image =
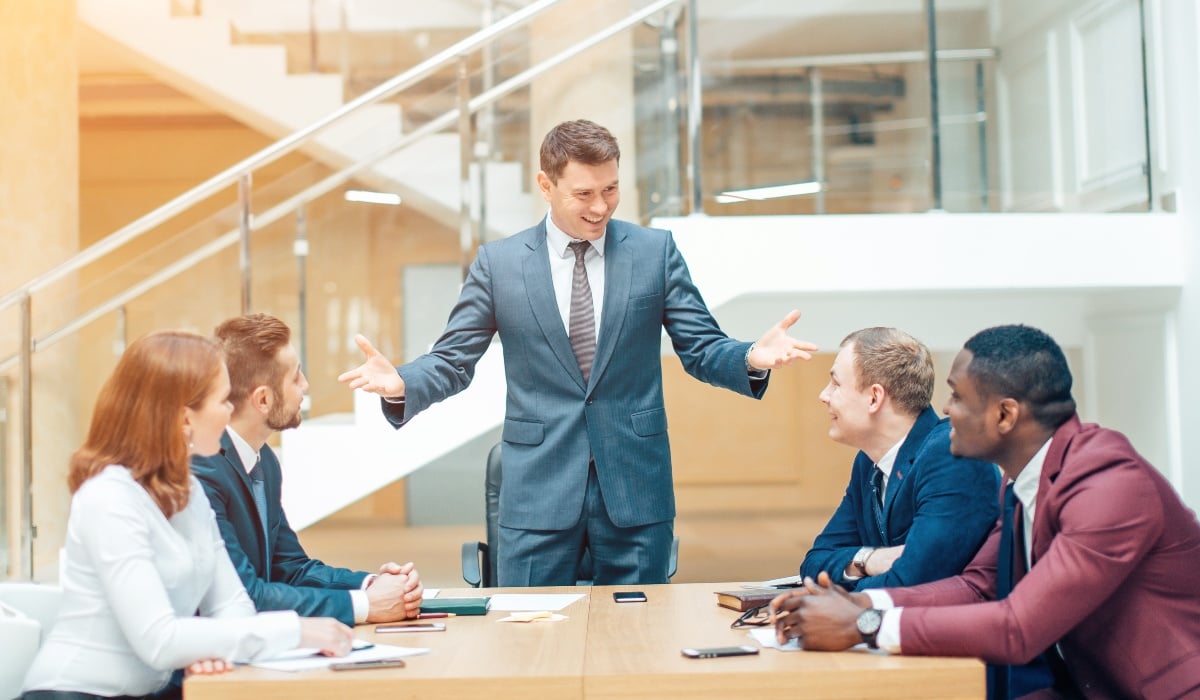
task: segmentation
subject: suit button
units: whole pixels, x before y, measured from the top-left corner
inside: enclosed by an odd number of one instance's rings
[[[585,405],[587,406],[591,406],[594,402],[594,400],[592,399],[588,399],[585,401]]]

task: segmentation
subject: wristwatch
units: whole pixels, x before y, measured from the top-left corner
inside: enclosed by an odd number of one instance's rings
[[[883,620],[883,614],[881,610],[870,608],[861,612],[857,619],[856,624],[857,629],[861,636],[863,641],[872,649],[878,649],[876,638]]]
[[[874,551],[874,548],[868,547],[860,547],[856,553],[851,563],[852,568],[854,569],[859,577],[867,577],[866,561]]]

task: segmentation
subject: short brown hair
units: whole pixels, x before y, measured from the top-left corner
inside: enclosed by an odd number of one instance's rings
[[[540,149],[540,168],[552,182],[556,183],[569,162],[574,161],[586,165],[598,165],[612,161],[619,162],[620,150],[616,139],[608,129],[588,120],[583,119],[560,123],[551,130],[544,139]]]
[[[925,345],[909,334],[894,328],[882,327],[872,327],[852,332],[841,342],[840,347],[854,346],[854,364],[858,379],[858,391],[875,384],[880,384],[894,400],[901,411],[910,415],[917,415],[930,405],[934,387],[935,375],[931,352]]]
[[[280,387],[285,369],[277,360],[277,353],[290,343],[290,328],[276,317],[263,313],[255,313],[226,320],[217,327],[214,334],[224,353],[229,372],[231,385],[230,400],[236,411],[256,387],[266,385],[277,392]]]
[[[186,506],[189,496],[189,450],[183,426],[185,408],[200,409],[222,369],[220,350],[210,339],[186,331],[158,331],[139,338],[126,349],[98,396],[86,441],[72,456],[68,476],[68,487],[73,494],[89,479],[111,464],[124,465],[145,489],[168,519]]]

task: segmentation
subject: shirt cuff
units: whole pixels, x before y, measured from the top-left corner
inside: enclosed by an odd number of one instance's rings
[[[385,402],[392,404],[401,405],[405,405],[405,397],[382,397]]]
[[[881,626],[876,638],[876,643],[879,648],[893,654],[901,654],[900,623],[903,608],[893,608],[884,611]]]
[[[364,589],[354,590],[348,591],[351,599],[354,614],[355,624],[362,624],[366,622],[370,611],[370,603],[366,593]]]
[[[889,610],[896,607],[893,600],[885,590],[881,589],[868,589],[863,591],[871,600],[871,607],[881,610]]]

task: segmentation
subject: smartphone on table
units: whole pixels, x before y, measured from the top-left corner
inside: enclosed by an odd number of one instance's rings
[[[647,598],[645,593],[641,591],[619,591],[613,593],[614,602],[621,603],[646,602]]]
[[[422,632],[445,631],[446,627],[445,623],[413,623],[409,624],[384,624],[378,625],[373,629],[377,633],[413,633]]]
[[[375,660],[357,661],[336,662],[330,665],[330,668],[335,671],[364,670],[383,668],[401,668],[405,666],[405,661],[402,659],[379,659]]]
[[[682,655],[689,658],[712,658],[732,656],[752,655],[756,655],[760,652],[757,647],[746,645],[739,646],[704,648],[685,648],[681,650]]]

